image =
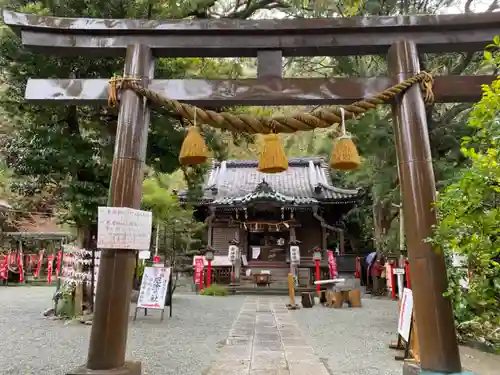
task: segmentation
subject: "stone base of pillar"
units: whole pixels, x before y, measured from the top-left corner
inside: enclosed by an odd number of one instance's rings
[[[405,360],[405,361],[403,365],[403,375],[474,375],[473,373],[465,371],[463,371],[459,373],[444,373],[440,372],[428,371],[423,370],[420,368],[420,364],[414,361],[410,360]]]
[[[124,366],[120,368],[115,369],[101,370],[93,370],[89,369],[85,366],[80,367],[71,371],[67,372],[66,375],[142,375],[141,362],[135,362],[129,361],[125,362]]]

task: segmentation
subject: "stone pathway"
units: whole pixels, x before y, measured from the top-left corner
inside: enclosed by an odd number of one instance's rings
[[[208,375],[330,375],[324,365],[314,353],[312,347],[307,344],[291,314],[286,308],[284,299],[264,297],[247,297],[241,310],[231,329],[225,345],[219,354],[219,358],[208,371]]]

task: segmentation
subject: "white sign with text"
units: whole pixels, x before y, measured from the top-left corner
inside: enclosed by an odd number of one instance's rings
[[[403,292],[401,303],[401,307],[399,315],[398,328],[398,332],[405,341],[408,342],[409,338],[412,321],[413,300],[412,289],[405,288]]]
[[[152,223],[152,213],[148,211],[144,211],[123,207],[98,207],[98,241],[97,246],[101,249],[120,249],[143,250],[149,250],[151,241]]]
[[[164,309],[165,305],[165,301],[168,289],[168,285],[170,277],[171,268],[167,267],[148,267],[144,269],[137,305],[137,308],[154,309]]]

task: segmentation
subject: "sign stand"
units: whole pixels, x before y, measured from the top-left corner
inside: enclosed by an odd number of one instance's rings
[[[411,289],[405,288],[401,294],[398,324],[398,339],[396,343],[391,343],[388,348],[399,350],[405,350],[404,356],[395,356],[395,360],[404,360],[410,358],[410,353],[411,339],[413,328],[413,297]]]
[[[172,269],[169,267],[147,267],[144,271],[143,279],[142,281],[137,304],[134,314],[133,321],[136,321],[139,308],[140,309],[144,309],[144,316],[147,316],[148,310],[149,309],[161,310],[161,314],[160,321],[163,322],[164,318],[165,307],[169,306],[169,317],[172,317],[172,294],[173,290],[172,285]]]
[[[413,331],[413,324],[411,324],[408,337],[408,341],[405,342],[402,338],[398,333],[398,344],[401,346],[397,348],[392,348],[395,349],[404,350],[404,354],[402,355],[397,355],[395,356],[395,360],[399,361],[403,361],[407,359],[411,359],[412,358],[410,354],[410,345],[412,337]],[[412,321],[413,319],[413,314],[412,316]],[[402,344],[404,343],[405,345]]]

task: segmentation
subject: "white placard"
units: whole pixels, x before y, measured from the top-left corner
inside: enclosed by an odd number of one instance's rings
[[[138,299],[137,308],[158,309],[164,309],[166,296],[168,289],[168,285],[170,276],[171,268],[167,267],[145,267],[143,275]]]
[[[146,260],[150,258],[151,254],[152,253],[148,250],[142,250],[144,251],[140,251],[138,257],[139,255],[139,259],[144,260]]]
[[[151,241],[152,221],[152,212],[144,211],[123,207],[98,207],[98,248],[103,249],[120,249],[149,250]]]
[[[408,342],[409,338],[412,320],[413,300],[412,289],[404,288],[403,295],[401,303],[401,307],[399,315],[398,328],[398,332],[405,341]]]
[[[396,275],[404,275],[405,273],[405,269],[403,268],[394,268],[393,270],[393,274]]]
[[[236,261],[238,251],[238,247],[234,245],[230,245],[228,251],[228,258],[231,263],[234,264]]]
[[[300,263],[300,251],[299,246],[290,246],[290,259],[292,263]]]

